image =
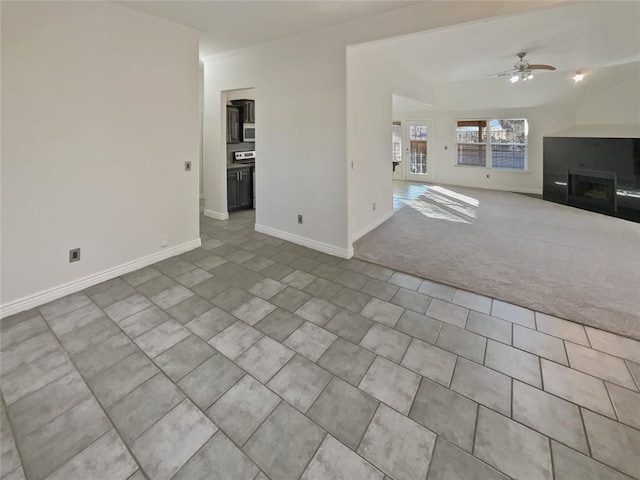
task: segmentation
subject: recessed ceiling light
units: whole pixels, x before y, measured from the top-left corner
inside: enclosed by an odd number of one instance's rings
[[[578,71],[572,78],[576,83],[582,81],[585,75],[582,73]]]

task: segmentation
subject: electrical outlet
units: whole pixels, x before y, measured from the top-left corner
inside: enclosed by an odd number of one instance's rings
[[[373,202],[372,207],[373,211],[376,211],[376,202]]]
[[[297,216],[298,224],[303,224],[303,216],[302,214],[298,214]]]
[[[192,162],[190,161],[186,161],[185,164],[185,171],[190,172],[192,168]]]
[[[76,262],[80,260],[80,255],[81,249],[79,248],[74,248],[76,249],[71,249],[69,252],[69,263],[71,263]]]
[[[163,248],[168,246],[168,238],[164,236],[160,238],[160,246]]]

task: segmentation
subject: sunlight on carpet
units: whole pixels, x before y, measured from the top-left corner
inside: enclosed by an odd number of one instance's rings
[[[472,197],[458,193],[446,188],[437,186],[427,188],[421,196],[412,200],[400,200],[406,205],[425,216],[430,218],[454,222],[467,223],[473,223],[477,217],[480,204],[478,200]]]

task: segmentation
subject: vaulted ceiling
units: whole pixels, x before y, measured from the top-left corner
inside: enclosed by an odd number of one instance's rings
[[[504,16],[477,22],[380,41],[374,44],[380,58],[392,62],[431,83],[455,82],[487,79],[490,74],[510,69],[518,59],[517,52],[527,52],[527,59],[533,64],[548,64],[556,66],[559,72],[585,71],[640,61],[640,1],[601,1],[597,2],[573,3],[545,9]],[[538,75],[558,76],[556,72],[542,72]]]
[[[598,2],[573,2],[554,7],[395,38],[358,46],[371,50],[383,62],[419,76],[433,92],[434,108],[444,110],[469,110],[522,108],[575,102],[596,92],[611,88],[620,83],[636,81],[640,85],[640,1],[602,1]],[[524,83],[511,84],[507,78],[499,78],[490,74],[510,69],[518,59],[517,52],[526,52],[530,63],[550,64],[557,67],[557,71],[536,71],[533,79]],[[396,106],[403,111],[425,107],[415,104],[399,101]],[[576,84],[570,79],[578,70],[587,73],[584,81]]]

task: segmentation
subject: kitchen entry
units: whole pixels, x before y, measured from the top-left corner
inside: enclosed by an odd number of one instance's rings
[[[222,104],[226,114],[226,158],[227,180],[227,210],[231,216],[236,211],[247,210],[254,210],[257,204],[256,191],[256,155],[255,88],[222,92]]]

